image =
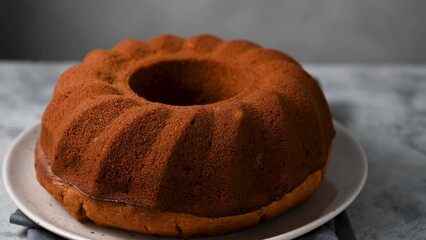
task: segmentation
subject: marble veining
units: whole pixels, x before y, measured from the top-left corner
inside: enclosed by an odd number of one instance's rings
[[[367,153],[369,164],[369,175],[364,189],[352,205],[347,209],[358,239],[426,239],[426,70],[426,66],[369,66],[341,65],[309,65],[306,69],[319,77],[335,118],[347,127],[360,142]]]
[[[350,130],[353,135],[359,140],[366,152],[369,160],[369,175],[364,189],[348,210],[349,215],[358,239],[426,239],[426,65],[409,66],[397,65],[323,65],[307,64],[306,69],[313,75],[319,78],[335,118]],[[0,156],[3,157],[12,141],[23,129],[38,122],[51,96],[56,80],[64,70],[75,63],[21,62],[0,61]],[[16,208],[1,183],[0,188],[0,239],[23,239],[23,228],[8,223],[9,216]]]

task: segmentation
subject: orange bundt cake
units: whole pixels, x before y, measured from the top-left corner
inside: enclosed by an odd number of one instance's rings
[[[333,138],[335,134],[329,109],[322,92],[311,76],[292,58],[278,51],[264,48],[245,40],[224,41],[214,36],[203,35],[185,39],[170,35],[164,35],[149,41],[124,40],[111,50],[96,50],[89,53],[82,63],[67,70],[59,79],[53,97],[42,118],[41,133],[36,150],[35,164],[38,181],[78,220],[90,220],[98,224],[148,234],[182,237],[221,234],[249,227],[274,218],[310,197],[318,187],[324,176]]]

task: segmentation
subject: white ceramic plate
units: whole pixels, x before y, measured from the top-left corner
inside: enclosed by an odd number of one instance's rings
[[[362,189],[367,176],[367,162],[366,157],[361,147],[351,135],[338,123],[334,121],[337,133],[333,146],[333,150],[330,161],[327,176],[314,196],[303,204],[271,222],[261,224],[257,227],[227,235],[212,238],[208,240],[229,239],[293,239],[327,222],[341,212],[352,202]],[[105,240],[122,239],[128,240],[137,239],[159,239],[155,237],[145,236],[119,230],[101,227],[90,223],[82,224],[72,218],[38,183],[35,177],[34,163],[34,150],[40,131],[40,124],[23,131],[13,143],[5,156],[3,168],[3,179],[7,190],[12,199],[27,216],[41,226],[61,236],[71,239],[101,239]]]

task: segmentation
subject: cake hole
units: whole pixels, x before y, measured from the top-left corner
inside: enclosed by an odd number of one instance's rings
[[[162,103],[172,105],[182,106],[201,105],[214,103],[228,99],[236,95],[245,89],[248,84],[242,73],[229,65],[209,60],[169,60],[155,63],[137,70],[129,79],[129,86],[135,93],[149,101]]]

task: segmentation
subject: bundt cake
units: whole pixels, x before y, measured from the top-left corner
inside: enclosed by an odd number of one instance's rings
[[[324,176],[333,138],[335,134],[329,109],[321,90],[311,76],[292,58],[278,51],[264,48],[245,40],[224,41],[212,35],[202,35],[186,39],[170,35],[163,35],[149,41],[124,40],[111,50],[95,50],[89,53],[82,63],[67,70],[58,80],[53,97],[42,118],[41,133],[36,149],[35,167],[38,179],[42,186],[78,220],[91,220],[97,224],[124,229],[140,233],[179,237],[222,234],[249,227],[274,218],[310,197],[318,187]]]

